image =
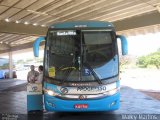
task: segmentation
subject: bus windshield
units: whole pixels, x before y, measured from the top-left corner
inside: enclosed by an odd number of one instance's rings
[[[94,70],[95,69],[102,66],[112,59],[115,53],[114,40],[114,35],[112,31],[98,30],[67,30],[50,30],[47,37],[45,60],[45,76],[52,78],[56,80],[65,81],[95,81],[99,79]]]

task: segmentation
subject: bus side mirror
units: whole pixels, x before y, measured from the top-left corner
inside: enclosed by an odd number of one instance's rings
[[[128,43],[126,37],[122,35],[117,35],[117,38],[120,38],[121,42],[122,54],[123,55],[127,55],[128,53]]]
[[[45,41],[45,37],[41,37],[37,38],[34,42],[33,47],[34,56],[37,57],[39,56],[39,46],[42,41]]]

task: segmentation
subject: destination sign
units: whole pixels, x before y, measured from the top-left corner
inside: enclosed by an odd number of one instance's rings
[[[76,35],[76,32],[74,31],[58,31],[57,34],[57,36],[61,36],[70,35]]]

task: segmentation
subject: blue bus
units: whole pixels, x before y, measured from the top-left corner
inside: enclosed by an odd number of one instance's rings
[[[45,109],[48,111],[81,111],[108,111],[117,110],[120,106],[120,91],[119,68],[119,57],[117,43],[117,38],[120,38],[122,47],[122,55],[126,55],[128,52],[127,41],[125,37],[121,35],[116,35],[115,29],[112,23],[108,22],[96,21],[75,21],[73,22],[69,22],[57,23],[50,26],[47,33],[47,37],[39,37],[34,43],[34,54],[37,58],[39,54],[39,46],[42,41],[45,41],[44,60],[44,80],[43,84]]]

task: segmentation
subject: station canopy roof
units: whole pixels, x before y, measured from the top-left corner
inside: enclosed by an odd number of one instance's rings
[[[115,25],[118,32],[122,34],[129,35],[136,34],[135,30],[144,34],[148,32],[155,32],[160,30],[159,23],[160,25],[160,0],[0,0],[0,51],[13,48],[17,50],[16,46],[27,45],[29,46],[38,36],[45,35],[47,30],[48,26],[54,23],[68,21],[90,20],[103,21],[107,21],[111,22]],[[133,29],[137,27],[141,29]],[[147,26],[147,28],[144,27]]]

